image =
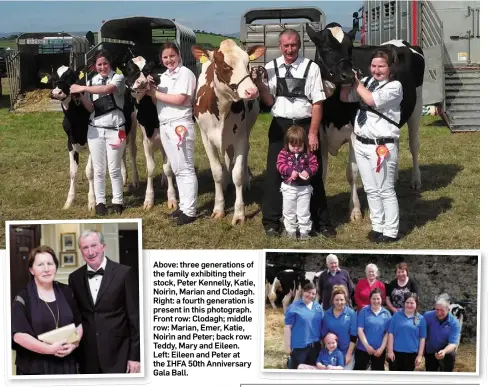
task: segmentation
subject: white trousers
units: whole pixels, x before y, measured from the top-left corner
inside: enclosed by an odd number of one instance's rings
[[[194,166],[194,152],[196,136],[194,125],[192,121],[172,121],[160,123],[160,133],[163,146],[166,154],[170,162],[171,167],[175,175],[180,199],[179,207],[181,211],[191,218],[196,216],[198,192],[198,183]],[[180,125],[184,126],[188,130],[185,135],[181,144],[179,146],[179,138],[174,129]]]
[[[112,204],[123,204],[123,182],[121,168],[122,159],[126,141],[125,141],[117,148],[113,148],[108,144],[119,144],[118,130],[96,128],[90,125],[88,131],[88,145],[92,159],[94,174],[94,185],[96,204],[102,203],[106,203],[105,195],[106,191],[106,171],[108,166],[112,189]]]
[[[391,143],[385,144],[389,151],[389,155],[385,158],[381,165],[380,171],[376,173],[377,163],[376,145],[372,144],[364,144],[357,140],[354,147],[356,160],[365,192],[366,192],[369,207],[372,226],[372,230],[393,238],[397,237],[399,226],[399,207],[395,189],[396,171],[398,160],[398,147],[396,143]]]
[[[312,191],[313,191],[312,186],[293,186],[282,182],[280,191],[281,190],[283,198],[283,210],[284,224],[285,228],[288,233],[295,233],[298,227],[301,234],[307,234],[311,231],[312,225],[310,210],[310,202]]]

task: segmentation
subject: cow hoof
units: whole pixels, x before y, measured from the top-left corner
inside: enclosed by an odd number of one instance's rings
[[[245,224],[245,218],[243,217],[233,217],[232,223],[230,223],[234,226],[241,226]]]
[[[355,210],[351,212],[350,217],[350,221],[353,222],[357,222],[362,220],[362,214],[360,210]]]
[[[132,184],[132,188],[133,190],[137,190],[140,186],[140,182],[138,181],[137,181]]]
[[[72,202],[68,202],[68,201],[64,204],[63,209],[64,210],[66,210],[70,208],[72,204]]]
[[[143,206],[144,210],[149,210],[154,207],[154,202],[152,201],[145,201]]]
[[[421,181],[411,181],[411,182],[410,186],[413,190],[418,191],[420,190],[422,186]]]
[[[89,203],[88,206],[88,210],[91,212],[95,211],[95,202],[91,203]]]
[[[219,212],[213,211],[212,215],[211,213],[211,218],[216,219],[223,219],[225,217],[225,213],[223,212]]]
[[[177,201],[174,199],[169,199],[167,203],[169,209],[174,209],[178,208]]]

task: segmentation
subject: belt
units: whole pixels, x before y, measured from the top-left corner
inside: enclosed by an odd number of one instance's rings
[[[278,121],[283,122],[289,124],[296,124],[298,125],[308,123],[311,121],[311,117],[305,118],[293,118],[293,119],[281,117],[273,117]]]
[[[377,145],[384,145],[388,143],[395,143],[397,139],[390,137],[386,137],[374,139],[367,138],[356,135],[357,140],[364,144]]]

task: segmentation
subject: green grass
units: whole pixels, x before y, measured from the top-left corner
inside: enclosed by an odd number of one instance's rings
[[[228,39],[231,37],[228,37],[208,34],[196,33],[196,44],[200,44],[207,43],[215,47],[218,47],[223,40]],[[237,38],[231,38],[237,42],[241,41]]]
[[[5,48],[10,47],[12,49],[16,49],[16,44],[15,40],[0,40],[0,48]]]
[[[267,133],[271,117],[262,113],[253,129],[250,141],[250,165],[253,175],[251,191],[245,193],[246,213],[248,220],[244,226],[231,227],[234,198],[234,188],[230,189],[226,202],[226,218],[221,220],[210,219],[214,196],[214,185],[207,158],[200,137],[197,142],[195,160],[199,180],[198,221],[178,229],[168,217],[169,210],[166,205],[166,194],[159,184],[161,156],[157,156],[157,170],[155,207],[149,211],[143,211],[146,167],[139,134],[138,149],[138,168],[143,186],[134,192],[125,192],[126,209],[122,216],[129,218],[142,218],[144,232],[143,245],[145,249],[229,248],[235,249],[287,248],[332,249],[365,249],[386,248],[369,242],[364,238],[370,229],[365,194],[360,190],[364,219],[356,224],[348,221],[349,187],[345,178],[347,147],[343,147],[337,157],[331,157],[326,185],[330,212],[338,231],[337,239],[314,238],[307,242],[295,242],[283,238],[271,239],[264,236],[261,221],[260,206],[266,161]],[[399,198],[401,231],[406,236],[387,248],[417,249],[478,249],[480,245],[480,186],[479,133],[453,134],[435,117],[422,117],[420,162],[424,189],[417,193],[408,188],[411,176],[411,159],[407,139],[407,129],[403,127],[400,145],[400,180],[396,189]],[[0,175],[2,179],[0,190],[0,249],[5,245],[4,220],[69,219],[84,219],[94,217],[86,208],[87,182],[83,172],[88,153],[81,153],[76,202],[71,210],[62,210],[69,186],[69,165],[61,113],[8,113],[9,97],[4,95],[0,101]]]
[[[264,348],[264,368],[269,369],[286,369],[286,361],[287,357],[283,350],[283,340],[284,316],[282,308],[274,309],[268,304],[265,308]],[[454,372],[476,372],[476,343],[461,343],[457,350],[457,355],[454,370]],[[417,370],[421,371],[424,370],[424,361]]]

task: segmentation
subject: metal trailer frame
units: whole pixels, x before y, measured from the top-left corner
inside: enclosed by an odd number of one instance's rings
[[[85,56],[85,65],[91,63],[96,52],[104,48],[110,51],[116,51],[142,48],[151,55],[155,59],[156,63],[160,63],[159,52],[161,45],[167,41],[173,41],[178,45],[183,64],[195,73],[197,72],[197,63],[191,52],[191,48],[196,42],[196,35],[191,29],[177,22],[173,19],[168,19],[139,16],[125,18],[113,19],[107,21],[100,27],[97,44],[88,51]],[[158,57],[154,56],[158,52]]]
[[[314,30],[319,31],[323,29],[326,24],[326,15],[322,10],[316,7],[291,7],[289,8],[255,8],[247,10],[241,17],[240,28],[240,40],[246,48],[259,44],[265,45],[266,50],[265,55],[253,62],[253,66],[263,66],[270,61],[282,55],[280,51],[278,37],[280,32],[290,27],[299,33],[302,44],[299,54],[314,61],[316,49],[314,44],[310,39],[306,31],[306,22],[292,19],[307,19]],[[253,23],[258,20],[276,20],[273,22]],[[283,22],[284,19],[291,22]]]
[[[88,50],[89,46],[87,39],[82,37],[63,32],[35,32],[20,34],[16,40],[17,51],[11,54],[7,58],[7,76],[9,81],[10,93],[11,110],[13,110],[18,97],[21,93],[32,87],[34,88],[39,86],[38,72],[41,68],[38,66],[45,66],[54,72],[56,68],[62,65],[67,65],[74,68],[78,67],[84,64],[85,54]],[[39,56],[47,56],[40,58]]]
[[[435,2],[427,0],[400,1],[364,0],[362,19],[361,38],[362,44],[377,45],[392,39],[403,39],[422,48],[424,53],[426,66],[424,75],[423,100],[424,105],[439,105],[439,111],[453,132],[479,130],[480,100],[480,65],[475,61],[471,52],[471,43],[480,49],[473,39],[480,39],[480,8],[474,7],[474,2]],[[468,44],[460,51],[461,45],[465,40]],[[462,21],[460,25],[453,22],[457,18]]]

